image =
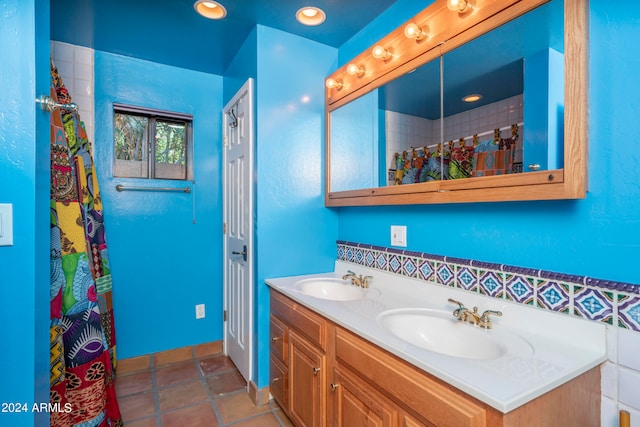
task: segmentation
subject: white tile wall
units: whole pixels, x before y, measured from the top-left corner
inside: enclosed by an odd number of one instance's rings
[[[601,422],[602,427],[619,427],[619,410],[625,410],[630,413],[631,427],[640,427],[640,333],[622,328],[610,327],[608,331],[608,361],[602,366],[602,399]]]
[[[94,50],[92,49],[55,41],[51,41],[51,55],[61,77],[73,101],[78,105],[79,109],[80,119],[84,122],[88,138],[92,144],[94,140]]]

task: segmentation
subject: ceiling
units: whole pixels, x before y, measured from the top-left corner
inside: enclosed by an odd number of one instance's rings
[[[221,20],[211,20],[202,17],[195,12],[192,0],[50,0],[51,18],[51,39],[104,51],[218,75],[222,74],[256,24],[267,26],[338,48],[397,0],[273,0],[219,0],[227,8],[227,16]],[[309,27],[298,23],[295,18],[296,10],[309,5],[320,7],[326,12],[327,18],[321,26]]]

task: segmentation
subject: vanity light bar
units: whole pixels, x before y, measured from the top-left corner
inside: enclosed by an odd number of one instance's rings
[[[406,38],[417,42],[429,39],[430,35],[430,27],[424,23],[427,17],[423,17],[417,16],[418,22],[422,22],[421,26],[414,22],[409,22],[404,28],[403,34]],[[375,45],[371,50],[371,56],[377,60],[388,61],[396,57],[402,56],[403,52],[398,49],[398,55],[395,55],[394,49],[388,46],[386,47],[381,43],[385,43],[384,38],[380,44]],[[446,5],[449,10],[462,14],[466,13],[474,9],[474,0],[447,0]],[[354,76],[359,78],[365,76],[365,67],[361,63],[371,64],[363,57],[356,58],[360,63],[354,62],[347,65],[345,72],[350,76]],[[325,82],[325,87],[338,91],[342,90],[344,86],[343,80],[338,78],[328,78]],[[353,89],[353,84],[360,85],[361,83],[350,82],[349,86]],[[326,95],[331,99],[332,95]],[[394,47],[403,47],[394,45]],[[409,44],[406,48],[409,49]]]

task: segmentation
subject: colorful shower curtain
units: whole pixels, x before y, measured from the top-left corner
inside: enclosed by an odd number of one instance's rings
[[[50,138],[51,168],[51,193],[50,216],[51,221],[50,346],[51,375],[50,380],[50,402],[60,409],[50,414],[50,426],[123,426],[114,390],[115,360],[115,335],[111,297],[111,283],[100,196],[91,148],[78,113],[72,109],[58,108],[51,112]],[[61,103],[70,104],[71,99],[52,61],[51,63],[51,97]]]

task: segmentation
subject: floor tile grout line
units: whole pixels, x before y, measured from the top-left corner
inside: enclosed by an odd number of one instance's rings
[[[150,361],[151,368],[151,372],[152,390],[154,397],[154,405],[155,409],[154,414],[155,414],[156,426],[162,426],[162,421],[161,417],[160,404],[159,389],[157,385],[156,373],[156,369],[155,364],[153,356]]]
[[[222,415],[219,410],[215,397],[210,389],[206,379],[208,378],[204,373],[202,366],[199,360],[197,358],[198,362],[198,369],[200,376],[200,380],[204,386],[211,406],[218,423],[218,427],[223,427],[226,425],[223,421]],[[223,353],[220,354],[223,355]]]

